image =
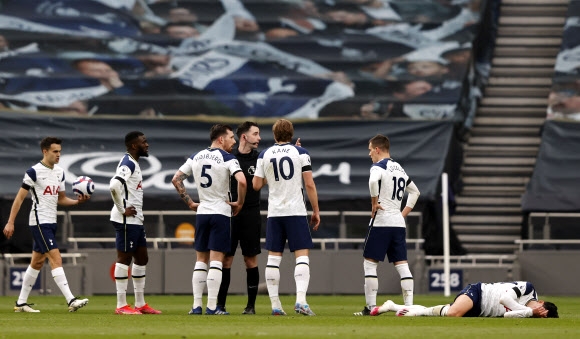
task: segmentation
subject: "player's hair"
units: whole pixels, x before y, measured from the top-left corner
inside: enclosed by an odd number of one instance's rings
[[[284,119],[280,119],[275,122],[272,128],[274,138],[276,142],[291,142],[294,132],[293,123],[288,120]]]
[[[378,147],[383,151],[388,152],[390,149],[390,143],[389,139],[386,136],[379,134],[378,134],[369,140],[369,142],[373,148]]]
[[[212,142],[216,140],[220,137],[226,135],[228,131],[233,131],[233,129],[228,125],[220,124],[216,124],[211,127],[210,132],[210,139]]]
[[[58,145],[62,144],[62,140],[60,138],[49,136],[50,137],[46,137],[41,140],[40,145],[41,150],[49,150],[52,144],[58,144]]]
[[[257,123],[250,121],[246,121],[238,125],[236,132],[236,136],[237,135],[239,139],[241,139],[241,135],[246,133],[247,132],[252,128],[250,127],[259,127],[257,124]]]
[[[130,148],[137,138],[144,135],[145,134],[139,131],[133,131],[128,133],[127,133],[125,137],[125,144],[127,148]]]
[[[543,306],[548,312],[547,314],[547,318],[559,318],[557,306],[554,303],[550,302],[544,301]]]

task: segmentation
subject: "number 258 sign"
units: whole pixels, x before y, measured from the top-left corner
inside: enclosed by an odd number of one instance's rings
[[[26,271],[26,267],[20,268],[16,267],[12,267],[11,269],[10,267],[10,289],[13,290],[20,290],[22,287],[24,275]],[[41,276],[42,272],[37,278],[35,283],[32,288],[35,289],[40,289]]]
[[[444,271],[441,269],[430,269],[429,272],[429,291],[444,291],[445,281]],[[460,291],[463,286],[463,270],[450,270],[450,290],[456,291]]]

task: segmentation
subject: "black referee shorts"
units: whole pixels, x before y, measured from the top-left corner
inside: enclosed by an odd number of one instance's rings
[[[261,235],[261,222],[260,209],[259,208],[252,208],[247,210],[243,209],[238,215],[232,218],[231,239],[231,245],[230,252],[227,253],[228,256],[234,256],[239,243],[242,250],[242,255],[251,257],[261,253],[260,237]]]

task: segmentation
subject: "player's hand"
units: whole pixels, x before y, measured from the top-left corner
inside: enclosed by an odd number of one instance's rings
[[[299,137],[296,141],[295,146],[301,147],[301,143],[300,140],[301,140]]]
[[[311,225],[313,230],[316,231],[317,231],[320,223],[320,216],[318,212],[313,212],[312,216],[311,217],[310,225]]]
[[[378,210],[384,210],[384,209],[380,204],[376,204],[372,206],[371,217],[372,218],[374,218],[375,217]]]
[[[546,318],[548,313],[548,309],[547,311],[542,305],[539,305],[532,308],[533,313],[532,316],[532,317],[537,318]]]
[[[195,202],[192,200],[191,200],[188,205],[189,209],[197,212],[197,210],[200,204]]]
[[[10,239],[12,236],[14,232],[14,223],[8,222],[5,226],[4,231],[3,229],[3,234],[5,235],[7,239]]]
[[[86,195],[83,194],[83,195],[78,196],[77,200],[79,205],[80,204],[81,204],[85,202],[90,199],[90,196]]]
[[[232,216],[236,216],[241,210],[243,206],[243,204],[241,205],[237,202],[226,202],[231,206],[232,210]]]
[[[135,216],[137,213],[136,208],[134,206],[130,206],[125,208],[125,213],[124,211],[123,215],[128,216]]]

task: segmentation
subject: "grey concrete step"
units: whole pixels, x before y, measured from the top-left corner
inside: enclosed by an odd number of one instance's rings
[[[501,244],[512,244],[515,240],[520,239],[520,235],[486,235],[468,234],[463,235],[458,235],[459,240],[463,242],[477,242],[475,243],[489,242]]]
[[[538,146],[516,146],[494,145],[489,146],[469,145],[464,146],[465,155],[469,155],[473,154],[478,155],[487,155],[491,153],[498,155],[507,156],[536,156],[538,152]]]
[[[462,179],[464,185],[525,185],[528,183],[530,178],[526,176],[495,176],[491,177],[487,176],[464,176]]]
[[[513,215],[521,215],[522,213],[521,207],[517,206],[475,206],[466,205],[462,206],[456,206],[456,213],[460,213],[465,215],[472,214],[493,213],[497,215],[504,215],[508,214]]]
[[[508,37],[514,37],[519,36],[524,37],[528,37],[532,36],[537,37],[561,37],[563,32],[562,27],[554,26],[522,26],[500,26],[498,29],[498,36]]]
[[[564,5],[568,6],[570,0],[502,0],[502,4],[505,5]]]
[[[498,67],[492,67],[490,74],[492,76],[507,76],[516,77],[520,76],[533,77],[549,77],[551,78],[554,72],[554,68],[552,67]]]
[[[500,136],[506,135],[515,136],[530,137],[537,136],[539,133],[540,127],[526,127],[504,126],[484,127],[475,125],[471,131],[471,136],[483,136],[487,135]]]
[[[511,6],[504,4],[501,7],[501,16],[524,16],[535,17],[558,16],[566,16],[567,6],[559,5],[537,5],[539,6],[529,5],[523,6],[519,5]]]
[[[525,26],[530,25],[539,26],[537,25],[558,26],[563,27],[566,17],[564,16],[544,16],[540,17],[518,16],[504,16],[500,15],[499,20],[499,25],[523,25]]]
[[[540,98],[516,97],[486,97],[482,98],[481,103],[482,105],[491,106],[504,106],[531,107],[543,107],[546,109],[548,105],[548,96]]]
[[[546,46],[553,47],[560,46],[562,41],[562,37],[528,37],[524,38],[516,37],[497,37],[496,42],[497,46]]]
[[[471,145],[505,145],[532,146],[539,145],[541,141],[541,137],[508,137],[510,136],[502,137],[478,136],[474,136],[469,138],[468,143]]]
[[[507,225],[520,225],[522,221],[522,216],[508,216],[486,215],[457,215],[457,214],[450,217],[450,221],[454,224],[476,224]]]
[[[486,157],[466,157],[464,160],[464,165],[468,166],[471,165],[477,165],[500,166],[533,166],[536,162],[536,158],[524,157],[520,157],[516,158],[512,157],[501,157],[490,156]]]
[[[525,56],[544,57],[549,56],[555,58],[558,53],[559,53],[560,49],[559,47],[554,47],[520,46],[499,46],[494,49],[494,56]]]
[[[516,117],[480,117],[476,116],[474,123],[475,126],[510,126],[514,125],[519,126],[527,126],[540,127],[545,122],[545,118]]]
[[[489,80],[488,86],[519,86],[517,87],[526,86],[544,86],[548,88],[552,85],[552,79],[544,77],[530,77],[526,78],[516,77],[518,78],[510,77],[490,77]]]
[[[520,175],[531,175],[533,171],[533,166],[504,166],[500,167],[496,166],[462,166],[461,169],[464,175]]]
[[[525,191],[525,186],[516,186],[498,185],[494,186],[464,185],[462,193],[466,194],[488,195],[488,196],[500,194],[523,194]]]
[[[501,117],[536,117],[545,119],[547,114],[547,106],[537,106],[529,107],[495,106],[487,105],[483,104],[478,108],[476,117],[486,117],[494,116]]]
[[[466,249],[469,254],[512,254],[517,251],[519,247],[515,244],[499,244],[495,243],[489,244],[477,242],[475,243],[462,243],[462,246]]]
[[[481,225],[453,225],[453,229],[457,234],[466,235],[475,235],[489,233],[489,234],[504,235],[520,236],[521,232],[521,226],[507,226],[503,225],[499,226]]]
[[[484,96],[491,97],[511,97],[516,96],[539,97],[543,97],[548,98],[550,91],[550,87],[533,87],[529,86],[525,87],[507,86],[492,86],[487,86],[484,90]]]
[[[548,66],[553,67],[555,64],[555,58],[545,57],[496,57],[492,59],[492,65],[503,66]],[[526,37],[521,39],[527,39]]]
[[[488,197],[470,196],[460,195],[456,197],[456,202],[459,206],[463,205],[468,206],[468,205],[483,206],[521,206],[521,197]]]

